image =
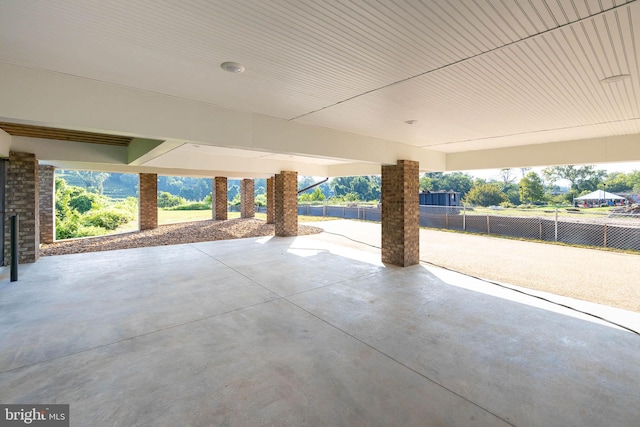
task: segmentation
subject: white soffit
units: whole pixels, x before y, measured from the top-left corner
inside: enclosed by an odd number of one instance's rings
[[[352,132],[400,141],[445,152],[474,150],[602,136],[640,133],[640,80],[638,75],[640,38],[640,4],[632,4],[580,22],[562,27],[358,97],[299,119],[303,123],[336,127]],[[630,73],[631,77],[610,85],[601,82],[604,77]],[[406,125],[406,120],[416,120],[416,124]]]
[[[640,3],[634,0],[422,1],[395,0],[352,2],[330,0],[318,2],[238,0],[116,0],[0,1],[0,61],[30,67],[259,114],[450,153],[576,139],[640,133],[640,30]],[[231,74],[219,69],[223,61],[238,61],[246,67],[245,73]],[[628,73],[629,78],[610,84],[600,83],[603,78]],[[404,124],[408,120],[418,120],[414,125]],[[305,161],[323,162],[314,157]]]

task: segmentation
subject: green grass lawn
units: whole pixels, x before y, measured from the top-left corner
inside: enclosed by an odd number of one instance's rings
[[[473,210],[467,209],[466,212],[469,215],[524,216],[532,216],[536,217],[543,216],[555,216],[555,208],[550,206],[545,207],[520,208],[498,209],[494,209],[479,207],[472,208]],[[601,217],[607,214],[611,211],[612,207],[596,208],[578,208],[579,212],[567,212],[567,209],[574,209],[569,206],[563,206],[558,208],[558,214],[563,215],[571,214],[572,215],[578,215],[582,217],[587,217],[591,216],[596,217]]]
[[[184,222],[206,220],[212,220],[212,210],[170,210],[158,209],[158,224],[167,224],[180,222]]]
[[[158,212],[158,224],[167,224],[172,223],[205,220],[212,219],[212,212],[209,210],[182,211],[178,210],[174,211],[159,209]],[[337,218],[312,216],[298,215],[298,222],[311,222],[333,220],[339,219]],[[240,218],[240,212],[228,212],[228,219]],[[266,220],[266,213],[255,213],[255,218],[259,219]]]
[[[213,219],[211,210],[178,210],[174,211],[161,209],[158,209],[158,225],[185,222],[207,220]],[[298,215],[298,222],[311,222],[335,220],[340,218],[312,216]],[[138,230],[139,224],[137,219],[118,228],[115,233],[129,232]],[[228,219],[240,218],[240,212],[228,212]],[[266,220],[266,213],[255,213],[255,218],[263,220]]]

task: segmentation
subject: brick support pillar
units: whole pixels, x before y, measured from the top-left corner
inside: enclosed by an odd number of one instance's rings
[[[274,199],[275,193],[275,177],[267,179],[266,183],[267,187],[266,191],[267,197],[267,221],[266,219],[267,224],[273,224],[275,221],[275,197]]]
[[[55,239],[55,177],[55,167],[48,165],[39,165],[39,216],[40,238],[40,243],[52,243]]]
[[[158,227],[158,210],[157,201],[158,197],[157,186],[158,181],[157,174],[153,174],[139,173],[139,218],[140,230],[154,229]]]
[[[243,179],[241,182],[241,218],[255,218],[255,206],[254,183],[254,179]]]
[[[396,165],[388,165],[382,166],[382,262],[405,267],[419,263],[419,163],[414,161],[399,160]]]
[[[227,220],[228,216],[227,212],[228,210],[228,182],[226,177],[215,177],[213,181],[212,207],[214,220]]]
[[[275,220],[275,235],[283,237],[288,236],[296,236],[298,233],[298,221],[297,176],[297,172],[289,171],[283,171],[275,176],[274,206]]]
[[[38,162],[34,154],[15,152],[10,152],[7,168],[6,195],[5,246],[5,262],[7,266],[10,261],[10,216],[16,214],[19,218],[19,231],[18,235],[19,253],[19,263],[29,263],[37,261],[39,254],[40,235],[39,226],[39,195]]]

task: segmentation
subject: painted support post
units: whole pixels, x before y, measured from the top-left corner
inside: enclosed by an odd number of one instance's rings
[[[19,217],[16,215],[10,215],[10,250],[11,256],[10,277],[10,281],[14,282],[18,280],[18,271],[19,249],[18,244],[19,222]]]

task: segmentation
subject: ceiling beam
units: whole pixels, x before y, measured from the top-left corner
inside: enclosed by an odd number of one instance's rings
[[[142,165],[149,161],[165,154],[181,146],[185,143],[181,141],[164,141],[142,138],[133,138],[128,147],[127,156],[127,163],[134,166]]]
[[[447,155],[447,171],[520,167],[529,167],[574,164],[591,164],[640,161],[640,134],[604,137],[511,147],[504,148],[453,153]]]
[[[185,142],[226,147],[258,150],[275,153],[350,160],[356,163],[369,162],[380,164],[393,164],[400,159],[417,160],[426,170],[445,168],[444,154],[399,143],[337,130],[306,125],[256,114],[229,110],[209,104],[104,83],[53,72],[0,63],[0,94],[0,120],[97,132],[131,135],[138,138]],[[132,157],[132,164],[144,165],[148,158],[155,157],[154,149],[165,149],[162,143],[149,151],[149,156]],[[58,107],[65,104],[64,110]]]

